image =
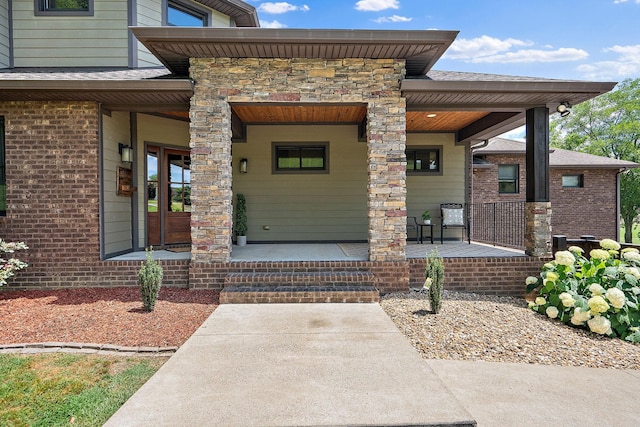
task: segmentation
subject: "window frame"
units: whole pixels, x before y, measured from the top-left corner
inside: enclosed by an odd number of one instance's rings
[[[407,175],[426,176],[443,176],[443,145],[411,145],[405,147],[405,155],[407,163],[406,171]],[[414,156],[414,164],[412,169],[409,168],[409,152],[416,152],[414,153],[423,152],[423,153],[430,152],[436,152],[437,162],[437,169],[435,170],[423,169],[415,170],[416,156]]]
[[[562,188],[584,188],[584,174],[562,174],[561,180],[561,184]],[[576,185],[565,185],[565,177],[577,177],[578,179],[578,184]]]
[[[47,9],[45,4],[47,0],[34,0],[34,8],[35,16],[94,16],[94,0],[87,0],[88,4],[88,8],[86,10],[82,9],[74,10],[73,9],[65,10]]]
[[[202,22],[201,27],[189,26],[184,27],[199,28],[205,28],[210,27],[211,19],[211,15],[209,11],[199,7],[195,4],[184,0],[164,0],[164,26],[183,27],[178,25],[172,24],[169,21],[169,9],[172,8],[178,10],[195,18],[201,18]]]
[[[272,174],[329,174],[329,161],[330,157],[329,142],[325,141],[309,142],[297,142],[286,141],[282,142],[272,142]],[[301,150],[305,148],[322,148],[323,152],[323,168],[304,168],[301,164],[299,169],[289,168],[283,169],[278,167],[278,148],[297,148]]]
[[[520,194],[520,184],[519,186],[520,178],[520,164],[498,164],[498,193],[501,195]],[[515,168],[515,175],[513,179],[506,180],[500,178],[500,167],[511,167]],[[514,191],[502,191],[501,184],[504,183],[514,183]]]

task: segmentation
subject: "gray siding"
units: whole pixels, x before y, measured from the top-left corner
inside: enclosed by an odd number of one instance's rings
[[[0,68],[6,68],[10,66],[10,43],[9,20],[9,14],[8,5],[6,1],[2,1],[4,2],[0,2]]]
[[[247,199],[248,241],[313,241],[368,240],[367,195],[367,144],[357,140],[357,126],[248,126],[248,143],[238,143],[233,145],[233,189],[235,194],[244,193]],[[272,174],[272,144],[274,142],[329,142],[329,174]],[[248,158],[248,174],[240,174],[236,168],[241,158]]]
[[[162,25],[162,0],[137,0],[137,19],[136,26],[151,26],[156,27]],[[136,39],[135,43],[137,47],[138,60],[137,67],[142,67],[157,66],[162,64],[140,43]]]
[[[103,115],[103,171],[104,183],[103,187],[104,215],[104,246],[106,255],[120,252],[132,249],[131,206],[131,197],[116,196],[116,180],[118,167],[130,167],[120,161],[120,155],[118,151],[118,142],[129,143],[129,114],[125,112],[114,112],[111,116]]]
[[[127,0],[94,0],[94,16],[34,16],[34,0],[13,0],[14,33],[14,63],[15,67],[58,66],[128,66],[128,29]]]

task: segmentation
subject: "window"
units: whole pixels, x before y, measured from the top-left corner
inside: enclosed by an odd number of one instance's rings
[[[519,165],[498,165],[498,178],[499,194],[515,194],[519,193]]]
[[[93,0],[35,0],[35,6],[36,15],[93,15]]]
[[[571,188],[582,188],[584,185],[584,176],[581,174],[577,175],[563,175],[562,178],[562,187]]]
[[[5,139],[4,134],[5,130],[4,125],[4,118],[0,116],[0,216],[6,216],[6,183],[5,160]]]
[[[274,173],[322,173],[328,171],[328,143],[288,144],[284,144],[274,143],[273,148],[274,155],[273,156],[274,161],[273,170]]]
[[[442,147],[425,147],[413,148],[406,148],[407,166],[407,173],[416,175],[429,174],[435,174],[440,175],[442,174],[441,165],[441,159]]]
[[[185,2],[169,0],[167,8],[167,24],[171,26],[194,27],[204,27],[208,26],[208,13],[199,9],[195,6]]]

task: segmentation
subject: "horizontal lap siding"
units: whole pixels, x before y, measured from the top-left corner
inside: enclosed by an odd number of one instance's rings
[[[34,16],[34,0],[14,0],[13,5],[14,29],[14,54],[16,67],[57,66],[128,66],[128,31],[127,0],[94,0],[94,16]]]
[[[247,198],[248,241],[300,241],[367,240],[368,221],[367,216],[367,143],[357,142],[357,126],[248,126],[248,143],[237,143],[233,145],[233,189],[235,194],[243,193]],[[329,142],[329,174],[272,174],[272,142]],[[237,167],[241,158],[248,158],[248,174],[239,174]],[[264,230],[264,226],[268,226],[270,230]]]
[[[137,19],[136,26],[153,27],[162,26],[162,0],[138,0],[137,5]],[[138,59],[137,67],[145,67],[162,65],[154,56],[140,42],[136,40]]]
[[[9,39],[10,41],[9,24],[9,13],[8,6],[6,2],[2,2],[0,5],[0,68],[6,68],[10,66],[10,46]]]
[[[465,176],[466,172],[465,156],[466,146],[455,145],[455,136],[451,134],[426,134],[408,133],[407,138],[407,147],[418,146],[442,146],[442,176],[430,175],[424,176],[407,174],[407,215],[417,217],[419,221],[423,212],[428,209],[435,223],[439,227],[434,227],[434,234],[439,237],[440,230],[439,228],[440,204],[453,202],[458,203],[465,203]],[[445,230],[445,237],[460,238],[460,229]]]

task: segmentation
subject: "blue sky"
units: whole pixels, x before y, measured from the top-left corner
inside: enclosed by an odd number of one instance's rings
[[[282,2],[268,2],[253,0],[244,0],[256,7],[262,27],[281,28],[421,30],[460,30],[455,42],[433,69],[516,75],[579,80],[614,81],[640,77],[640,0],[539,0],[528,2],[513,0],[313,0]]]

